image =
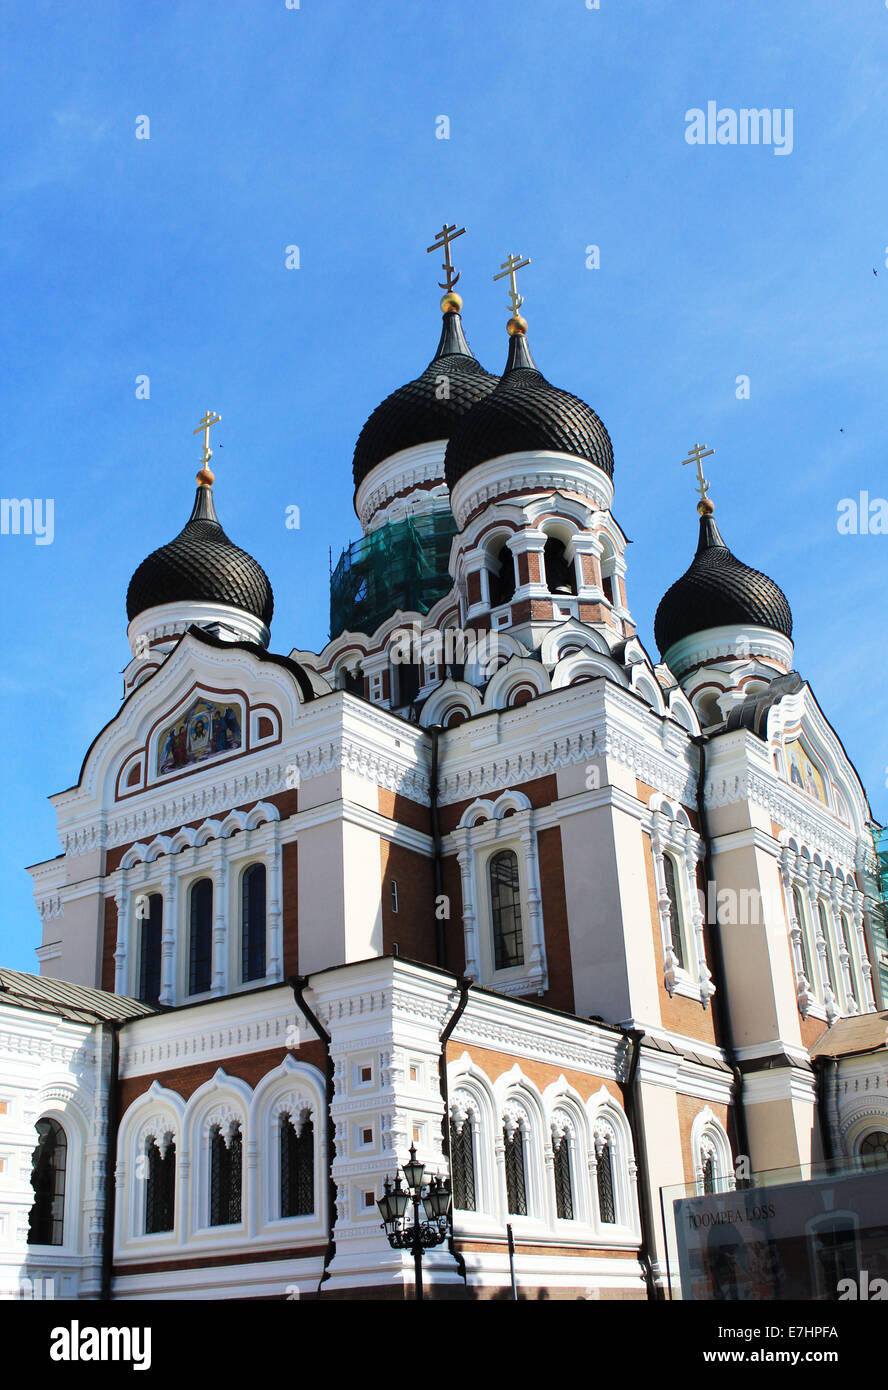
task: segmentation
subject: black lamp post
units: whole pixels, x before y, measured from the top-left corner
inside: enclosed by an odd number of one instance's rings
[[[411,1145],[409,1162],[402,1166],[408,1187],[402,1186],[400,1174],[396,1174],[393,1182],[387,1178],[384,1184],[384,1195],[377,1203],[389,1243],[393,1249],[409,1249],[414,1256],[416,1299],[423,1300],[422,1261],[423,1251],[442,1243],[448,1235],[451,1194],[449,1182],[437,1176],[430,1178],[424,1194],[424,1165],[416,1160],[415,1146]],[[410,1224],[405,1213],[412,1202],[413,1220]],[[420,1220],[420,1200],[424,1209],[426,1220]]]

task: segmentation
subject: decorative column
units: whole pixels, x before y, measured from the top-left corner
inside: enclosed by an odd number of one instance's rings
[[[127,882],[127,870],[122,868],[118,871],[116,888],[114,895],[117,908],[117,940],[114,954],[115,966],[115,994],[127,995],[127,966],[130,902],[130,893]]]
[[[577,597],[584,602],[604,602],[604,594],[601,585],[601,572],[600,561],[602,553],[602,546],[593,532],[576,533],[572,540],[577,574]]]
[[[671,923],[671,908],[663,864],[663,824],[665,819],[659,810],[653,814],[650,834],[657,898],[658,913],[664,958],[664,985],[671,998],[674,994],[678,962],[673,949]]]
[[[283,925],[282,916],[283,885],[282,880],[282,851],[279,838],[279,822],[275,821],[270,823],[269,833],[271,838],[271,846],[268,868],[268,951],[266,979],[269,983],[283,979],[282,940]]]
[[[159,1004],[171,1006],[176,1002],[176,944],[178,936],[178,876],[175,855],[169,855],[163,918],[161,946],[161,988],[159,998]]]
[[[854,888],[852,892],[853,916],[853,923],[857,933],[859,946],[861,973],[867,1012],[876,1012],[876,1005],[872,985],[872,968],[869,960],[867,946],[863,913],[865,898],[860,889]]]
[[[696,978],[700,989],[701,1003],[705,1010],[715,989],[706,960],[704,930],[704,916],[700,906],[700,896],[697,890],[697,880],[696,873],[698,861],[703,857],[702,846],[697,838],[693,837],[686,830],[683,848],[685,869],[690,889],[689,897],[691,922],[695,954]],[[719,930],[717,922],[713,929]]]
[[[804,884],[810,916],[813,925],[815,946],[823,999],[828,1023],[831,1026],[839,1016],[839,1011],[830,981],[826,940],[823,934],[817,900],[817,889],[821,873],[813,864],[808,866]]]
[[[228,966],[228,949],[227,932],[228,910],[228,889],[229,877],[226,850],[226,841],[220,839],[215,842],[213,855],[214,873],[214,909],[212,994],[223,995],[227,992]]]
[[[469,831],[465,828],[455,833],[455,839],[458,835],[461,845],[457,856],[461,874],[466,972],[478,982],[481,978],[479,962],[479,945],[477,936],[474,885],[474,856],[469,844]]]
[[[523,821],[520,832],[528,886],[528,921],[530,942],[529,973],[531,982],[536,985],[538,994],[542,994],[546,988],[547,976],[545,960],[540,885],[538,865],[538,848],[536,835],[532,823],[532,811],[522,811],[514,819]]]
[[[802,945],[802,927],[796,916],[792,889],[797,856],[785,846],[779,859],[781,882],[783,890],[786,917],[789,927],[792,961],[795,975],[798,1004],[802,1018],[806,1017],[813,998],[811,984],[805,972]]]
[[[839,969],[841,973],[846,1012],[857,1014],[859,1010],[854,993],[854,985],[849,947],[845,935],[842,918],[841,901],[841,888],[837,879],[833,876],[829,882],[829,910],[838,950]]]

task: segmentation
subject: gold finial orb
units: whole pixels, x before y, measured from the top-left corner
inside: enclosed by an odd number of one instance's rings
[[[522,336],[526,335],[528,325],[526,319],[516,313],[507,321],[507,331],[510,336],[518,335]]]
[[[698,514],[702,517],[714,515],[714,505],[708,497],[704,497],[697,505]]]
[[[441,298],[440,305],[443,314],[460,312],[463,304],[462,297],[457,293],[450,291]]]
[[[196,474],[196,480],[199,485],[204,486],[212,486],[214,482],[214,475],[211,469],[206,465]]]

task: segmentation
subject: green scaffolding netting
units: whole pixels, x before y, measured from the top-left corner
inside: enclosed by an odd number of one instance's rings
[[[399,609],[424,614],[453,587],[453,582],[448,570],[449,553],[456,526],[452,513],[446,511],[411,517],[381,526],[343,550],[331,578],[330,607],[330,637],[335,637],[345,630],[372,634],[379,624]]]

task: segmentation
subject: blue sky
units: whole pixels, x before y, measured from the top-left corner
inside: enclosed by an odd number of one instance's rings
[[[118,708],[127,658],[125,591],[135,565],[188,519],[199,450],[190,432],[207,406],[223,413],[215,438],[216,504],[229,535],[263,562],[276,591],[273,648],[318,647],[327,639],[328,557],[360,533],[352,508],[351,450],[366,416],[385,394],[423,369],[438,339],[438,258],[424,253],[445,218],[469,228],[455,249],[468,339],[486,367],[500,371],[506,355],[507,294],[491,278],[510,249],[534,258],[522,281],[530,341],[540,369],[599,411],[615,442],[615,514],[629,537],[629,603],[650,652],[656,602],[690,561],[696,538],[693,479],[679,462],[697,439],[717,449],[708,469],[722,533],[740,558],[770,573],[788,593],[795,617],[796,660],[863,777],[875,816],[888,820],[885,591],[888,536],[838,534],[840,499],[885,495],[888,8],[878,3],[601,1],[597,12],[580,0],[305,0],[293,11],[281,0],[63,5],[20,0],[0,6],[3,375],[1,379],[3,496],[54,498],[54,543],[0,535],[5,652],[0,678],[4,725],[0,962],[33,970],[40,929],[23,866],[59,852],[49,794],[73,784],[89,742]],[[685,113],[712,100],[721,106],[793,109],[793,148],[687,144]],[[586,245],[600,246],[600,270],[585,268]],[[285,269],[285,248],[300,246],[300,270]],[[301,530],[284,527],[289,505],[300,507]],[[150,399],[136,399],[136,376],[150,377]],[[450,117],[450,140],[435,138],[438,115]],[[735,398],[738,375],[750,376],[749,400]],[[150,117],[150,140],[134,138],[141,115]]]

